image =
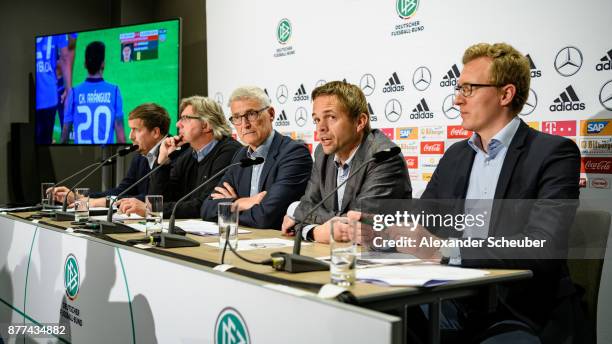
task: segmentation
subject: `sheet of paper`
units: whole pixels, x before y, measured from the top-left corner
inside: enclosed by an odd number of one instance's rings
[[[471,279],[485,276],[489,273],[483,270],[455,267],[444,265],[416,264],[398,265],[386,266],[364,269],[358,269],[356,272],[356,278],[363,282],[393,286],[433,286],[442,284],[451,281]]]
[[[129,214],[129,215],[121,213],[121,214],[117,213],[114,213],[112,218],[114,222],[115,221],[134,220],[139,220],[144,219],[143,217],[137,214]],[[105,221],[108,217],[106,215],[99,215],[90,217],[95,220]]]
[[[266,239],[239,240],[238,241],[238,247],[237,251],[244,251],[258,249],[267,249],[272,248],[277,249],[285,247],[293,247],[293,240],[282,239],[278,238],[268,238]],[[215,242],[213,243],[205,243],[207,245],[219,248],[219,242]],[[311,243],[302,243],[302,247],[303,246],[311,245]]]
[[[176,226],[191,234],[200,235],[204,236],[207,235],[218,235],[218,225],[216,222],[212,222],[199,220],[183,220],[176,222]],[[246,234],[251,233],[251,231],[239,228],[238,233],[241,234]],[[164,225],[168,224],[164,220]]]
[[[175,225],[182,229],[186,232],[191,234],[203,236],[214,236],[218,235],[218,227],[217,223],[198,220],[180,220],[175,222]],[[139,231],[144,232],[146,231],[146,224],[143,222],[134,223],[125,224]],[[238,234],[246,234],[251,233],[251,231],[243,229],[239,229]],[[168,229],[168,221],[164,219],[162,227],[166,230]]]
[[[108,208],[106,207],[90,207],[89,210],[92,211],[108,211]],[[68,207],[67,212],[74,212],[75,210],[75,208],[69,208]]]

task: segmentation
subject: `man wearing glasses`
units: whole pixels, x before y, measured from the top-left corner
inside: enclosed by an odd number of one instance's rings
[[[421,199],[461,200],[466,214],[471,210],[467,206],[479,203],[491,217],[479,232],[457,231],[451,234],[457,241],[465,243],[470,239],[482,241],[482,245],[423,250],[418,247],[397,250],[424,258],[442,257],[443,262],[464,267],[530,269],[534,278],[519,284],[498,287],[496,312],[489,315],[469,301],[442,304],[443,314],[456,322],[464,335],[461,342],[471,341],[476,333],[510,332],[501,328],[522,329],[523,342],[568,342],[576,328],[580,311],[571,300],[575,290],[568,273],[565,257],[569,230],[574,218],[579,191],[580,153],[575,143],[568,138],[545,134],[531,128],[517,116],[525,103],[529,94],[530,70],[528,59],[508,44],[501,43],[493,44],[480,43],[467,48],[463,57],[464,68],[458,81],[455,104],[459,106],[463,128],[474,132],[471,138],[452,145],[442,157]],[[503,247],[488,244],[502,239],[516,242],[527,239],[544,243],[541,247],[529,248],[510,245]],[[434,236],[422,227],[413,232],[401,230],[391,235],[396,239],[400,237],[426,238]],[[433,233],[446,238],[449,232],[429,228]],[[518,343],[518,338],[507,338]]]
[[[203,182],[229,164],[241,145],[231,137],[231,130],[224,115],[221,106],[211,99],[199,96],[194,96],[182,100],[179,108],[180,116],[177,126],[180,132],[178,136],[166,138],[160,146],[159,153],[155,165],[165,165],[151,175],[148,194],[164,195],[164,217],[169,217],[176,201],[194,189]],[[180,203],[176,211],[176,218],[198,218],[203,200],[209,196],[220,177],[217,180],[202,188],[195,196]],[[119,206],[120,211],[128,214],[135,213],[145,216],[145,206],[142,201],[135,199],[121,199]],[[187,150],[173,160],[170,154],[179,148]]]
[[[215,221],[217,217],[217,203],[230,200],[237,205],[240,212],[239,224],[250,227],[280,229],[283,216],[289,204],[299,199],[304,193],[312,165],[312,159],[306,146],[278,133],[272,128],[275,112],[268,97],[262,89],[257,87],[240,87],[233,92],[229,100],[231,111],[230,121],[234,125],[241,141],[247,145],[235,155],[232,162],[236,162],[246,157],[263,157],[265,163],[245,168],[237,166],[227,171],[209,198],[205,200],[201,210],[203,220]]]

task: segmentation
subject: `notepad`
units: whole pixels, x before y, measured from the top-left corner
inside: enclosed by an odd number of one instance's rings
[[[387,266],[365,269],[358,269],[356,272],[356,277],[359,281],[390,286],[417,286],[430,287],[447,283],[453,281],[472,279],[482,277],[490,273],[483,270],[455,267],[444,265],[412,264],[410,265],[399,265]]]

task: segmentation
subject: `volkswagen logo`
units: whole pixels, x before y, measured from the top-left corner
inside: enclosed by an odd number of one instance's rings
[[[530,88],[528,98],[519,114],[522,116],[526,116],[532,113],[535,109],[537,105],[538,101],[537,95],[534,90]]]
[[[315,88],[323,85],[327,82],[326,81],[322,79],[321,79],[317,81],[315,85]]]
[[[583,62],[583,56],[580,50],[572,46],[568,46],[561,49],[557,54],[555,60],[554,66],[557,72],[561,75],[566,77],[571,76],[577,73],[580,69]]]
[[[599,97],[600,102],[605,109],[612,111],[612,80],[610,80],[605,83],[600,90]]]
[[[425,90],[430,86],[431,82],[431,74],[430,70],[426,67],[422,66],[417,68],[413,74],[413,76],[412,81],[415,88],[420,91],[424,91]]]
[[[387,119],[391,122],[396,122],[400,119],[402,112],[402,107],[400,102],[396,99],[391,99],[386,103],[385,108],[385,115]]]
[[[281,104],[283,104],[287,101],[288,97],[288,88],[283,84],[282,84],[278,86],[276,93],[276,97],[277,101]]]
[[[366,96],[370,96],[374,92],[376,84],[375,79],[372,74],[364,74],[361,78],[360,83],[360,87],[363,92]]]
[[[298,126],[303,127],[307,122],[307,115],[308,117],[307,110],[303,107],[298,107],[295,113],[295,120]]]
[[[455,105],[455,94],[451,93],[444,99],[442,107],[442,110],[445,116],[449,119],[455,119],[459,117],[460,116],[460,112],[459,108]]]
[[[216,92],[214,98],[217,103],[221,106],[223,106],[223,96],[221,92]]]

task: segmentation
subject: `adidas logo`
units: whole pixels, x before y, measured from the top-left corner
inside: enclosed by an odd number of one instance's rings
[[[308,100],[309,98],[308,94],[307,94],[303,84],[302,83],[296,92],[293,98],[293,101],[301,101]]]
[[[370,121],[372,122],[376,122],[377,120],[377,116],[376,116],[370,103],[367,104],[369,114],[370,116]]]
[[[412,113],[410,115],[410,119],[429,119],[433,118],[433,112],[431,112],[424,98],[422,98],[420,102],[412,109]]]
[[[440,87],[447,87],[456,86],[457,84],[457,80],[460,76],[460,72],[456,64],[453,64],[453,65],[446,75],[444,75],[441,82],[440,83]]]
[[[287,118],[286,114],[284,110],[283,109],[277,118],[276,122],[276,126],[289,126],[290,124]]]
[[[531,78],[534,78],[541,77],[541,72],[535,65],[532,58],[531,58],[529,54],[527,54],[526,57],[527,57],[529,61],[531,74]]]
[[[559,96],[554,100],[552,105],[550,105],[549,110],[553,112],[558,111],[572,111],[585,110],[585,103],[581,102],[574,90],[570,84]]]
[[[599,71],[608,70],[612,70],[612,49],[607,52],[608,53],[599,60],[602,62],[596,65],[596,70]]]
[[[383,88],[383,93],[404,91],[404,87],[398,77],[397,73],[393,72],[392,76],[390,77]]]

